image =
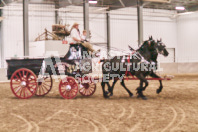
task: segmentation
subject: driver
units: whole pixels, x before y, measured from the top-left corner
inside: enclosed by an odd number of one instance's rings
[[[100,50],[95,51],[93,48],[93,47],[89,42],[85,42],[84,39],[83,40],[80,36],[79,25],[78,23],[74,23],[71,29],[70,34],[70,35],[72,39],[72,43],[76,44],[77,43],[82,43],[83,46],[89,50],[87,51],[93,53],[94,52],[97,57],[97,55],[96,54],[100,52]]]

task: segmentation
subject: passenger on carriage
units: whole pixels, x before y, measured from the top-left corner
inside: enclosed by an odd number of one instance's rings
[[[88,52],[92,54],[93,53],[95,53],[96,58],[98,55],[96,54],[100,52],[100,50],[95,51],[93,48],[93,47],[90,43],[85,41],[86,38],[82,39],[84,38],[81,38],[79,28],[79,24],[78,23],[74,23],[70,31],[71,41],[71,43],[75,44],[79,43],[83,45],[84,47],[88,49]],[[84,32],[84,36],[85,34],[87,32]]]
[[[85,30],[83,30],[83,35],[82,33],[81,37],[84,42],[89,42],[87,39],[87,31]]]

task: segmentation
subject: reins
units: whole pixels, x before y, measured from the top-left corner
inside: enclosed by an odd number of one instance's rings
[[[125,74],[126,78],[127,77],[126,79],[128,82],[129,78],[128,76],[127,78],[128,73],[130,77],[131,76],[133,78],[135,77],[131,74],[130,69],[130,64],[129,66],[130,62],[130,56],[131,56],[136,53],[136,50],[134,50],[131,55],[129,54],[127,58],[127,63],[128,61],[127,66],[127,68]]]

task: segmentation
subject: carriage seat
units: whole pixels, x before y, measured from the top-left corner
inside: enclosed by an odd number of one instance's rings
[[[81,43],[76,43],[75,45],[74,43],[69,43],[70,45],[68,53],[65,55],[65,59],[68,59],[71,58],[71,57],[73,55],[73,56],[76,56],[74,54],[76,54],[79,57],[81,56],[82,57],[83,56],[83,51],[87,51],[88,52],[88,49],[85,47]],[[72,51],[74,54],[71,54]]]
[[[75,43],[77,44],[73,43],[69,43],[71,49],[71,47],[75,47],[75,49],[77,49],[78,52],[80,47],[84,52],[85,50],[88,51],[88,49],[81,44],[83,43]]]

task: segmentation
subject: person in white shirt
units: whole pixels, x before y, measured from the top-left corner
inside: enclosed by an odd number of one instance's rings
[[[78,23],[74,23],[71,29],[70,34],[70,35],[72,39],[72,43],[77,44],[77,43],[81,43],[84,47],[88,49],[88,51],[92,52],[91,53],[95,52],[96,53],[100,52],[100,50],[95,51],[93,48],[93,47],[89,42],[85,42],[83,38],[80,37],[79,24]]]
[[[87,37],[87,31],[85,30],[83,30],[83,35],[82,33],[81,38],[84,40],[82,41],[88,42]]]

